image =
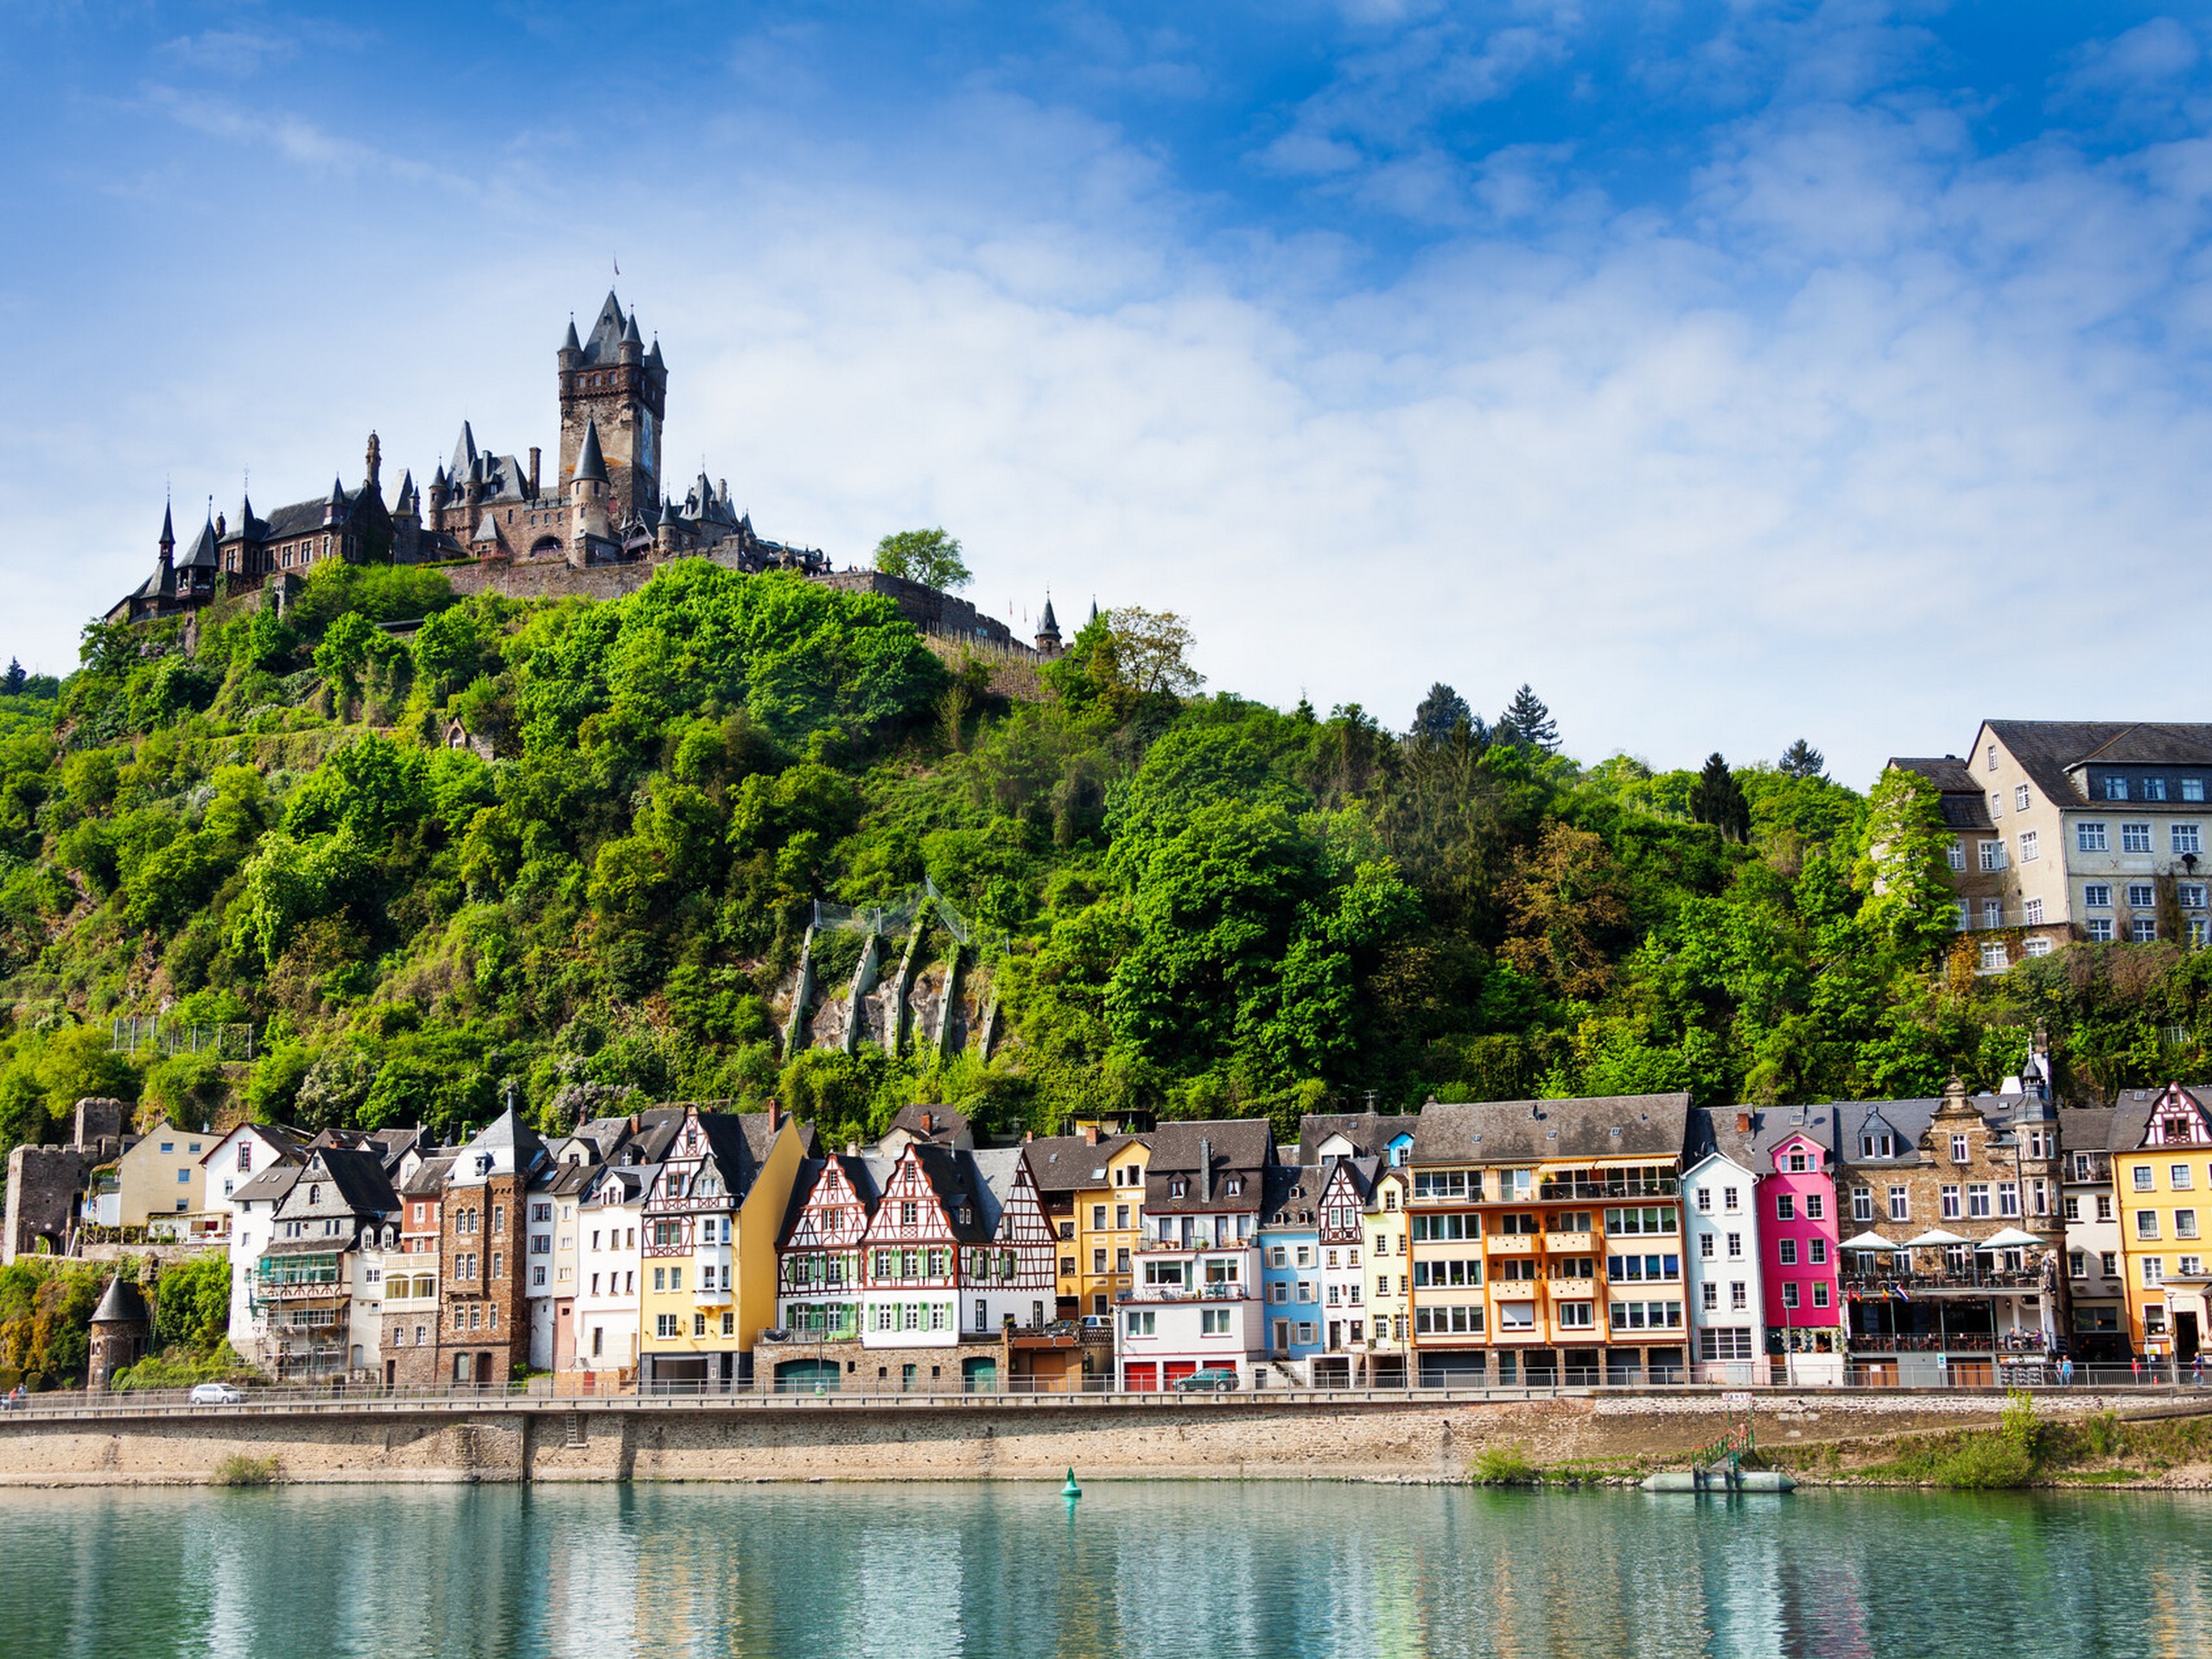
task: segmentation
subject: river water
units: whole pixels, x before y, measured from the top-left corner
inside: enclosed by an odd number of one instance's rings
[[[302,1657],[431,1655],[1058,1656],[2199,1656],[2212,1643],[2212,1497],[2196,1494],[1947,1495],[1824,1491],[1733,1500],[1277,1483],[1096,1483],[1071,1511],[1052,1484],[288,1487],[257,1491],[125,1490],[9,1493],[0,1540],[0,1654]]]

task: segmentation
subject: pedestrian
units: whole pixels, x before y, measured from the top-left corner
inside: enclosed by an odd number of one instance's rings
[[[2201,1350],[2192,1361],[2192,1385],[2201,1389],[2203,1384],[2203,1360]]]
[[[2131,1354],[2131,1369],[2134,1383],[2139,1386],[2142,1374],[2141,1360],[2139,1355]]]

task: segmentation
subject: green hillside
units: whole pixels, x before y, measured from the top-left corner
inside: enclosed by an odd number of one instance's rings
[[[1989,981],[1954,950],[1931,801],[1897,773],[1865,798],[1819,775],[1819,762],[1656,773],[1623,756],[1586,768],[1562,754],[1532,693],[1491,726],[1440,686],[1406,737],[1359,708],[1283,712],[1199,687],[1174,620],[1128,609],[1092,623],[1044,674],[1048,702],[997,701],[980,665],[950,670],[885,600],[692,561],[615,602],[458,600],[435,569],[321,568],[282,619],[252,595],[205,612],[189,657],[180,623],[87,628],[78,673],[0,695],[0,950],[16,1012],[0,1052],[0,1141],[44,1137],[79,1094],[116,1093],[196,1121],[233,1102],[306,1126],[482,1122],[509,1086],[547,1126],[652,1097],[781,1098],[837,1136],[867,1132],[909,1100],[954,1100],[1003,1130],[1127,1106],[1191,1116],[1477,1098],[1688,1088],[1703,1103],[1934,1092],[1951,1070],[1993,1085],[2044,1019],[2075,1087],[2090,1094],[2202,1070],[2204,958],[2167,945],[2076,947]],[[813,904],[898,901],[929,880],[972,923],[1003,1022],[990,1060],[810,1050],[785,1062],[772,1004],[791,979]],[[110,1021],[165,1014],[175,1028],[251,1027],[257,1047],[118,1054]],[[454,720],[497,758],[445,746]]]

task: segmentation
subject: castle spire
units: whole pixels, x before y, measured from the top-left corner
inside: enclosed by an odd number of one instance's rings
[[[175,540],[173,528],[172,512],[169,501],[165,498],[163,521],[157,545],[165,561],[173,552]]]
[[[588,419],[574,476],[577,480],[607,483],[608,479],[594,419]]]

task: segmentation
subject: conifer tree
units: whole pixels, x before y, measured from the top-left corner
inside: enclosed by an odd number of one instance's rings
[[[1751,830],[1749,803],[1722,755],[1718,751],[1709,756],[1690,795],[1692,817],[1698,823],[1713,824],[1719,830],[1724,840],[1735,844],[1748,841]]]
[[[1558,728],[1546,705],[1525,682],[1516,691],[1497,722],[1492,734],[1497,741],[1555,753],[1560,745]]]
[[[1823,754],[1801,737],[1794,741],[1783,754],[1777,767],[1783,775],[1796,779],[1808,779],[1825,776],[1825,760]]]
[[[1419,742],[1435,743],[1447,739],[1457,726],[1463,724],[1472,726],[1476,721],[1465,699],[1446,683],[1436,682],[1417,707],[1408,736]]]

